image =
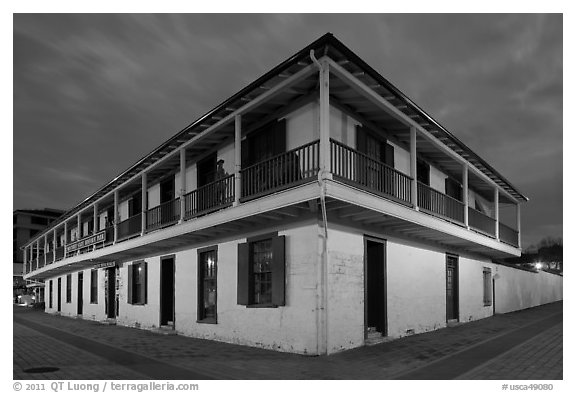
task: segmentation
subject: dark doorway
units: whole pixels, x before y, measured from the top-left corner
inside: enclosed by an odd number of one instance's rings
[[[160,202],[161,204],[175,199],[175,176],[171,175],[160,183]]]
[[[83,272],[78,272],[78,293],[77,300],[78,298],[77,307],[77,314],[82,316],[83,312]]]
[[[197,205],[197,212],[203,211],[213,206],[216,198],[213,187],[202,187],[216,180],[217,158],[216,152],[198,162],[197,167]]]
[[[365,239],[365,317],[366,333],[375,331],[380,333],[385,337],[387,334],[387,312],[386,308],[387,304],[386,287],[386,245],[385,241],[374,241]]]
[[[161,279],[160,298],[160,325],[174,325],[174,257],[169,257],[161,258],[161,274],[160,281]]]
[[[106,269],[105,274],[106,289],[105,296],[105,306],[107,318],[112,318],[112,319],[116,317],[116,274],[116,267],[111,267]]]
[[[453,255],[447,255],[446,258],[446,315],[447,321],[458,320],[459,316],[458,309],[458,257]]]
[[[58,278],[57,289],[57,311],[60,312],[61,310],[61,278]]]
[[[495,279],[493,277],[492,279],[492,299],[493,315],[497,314],[496,313],[495,299],[496,299],[495,283]]]

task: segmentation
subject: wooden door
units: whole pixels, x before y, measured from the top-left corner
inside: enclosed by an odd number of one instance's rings
[[[458,256],[447,255],[446,260],[446,318],[448,321],[453,320],[458,320],[459,315],[458,314]]]

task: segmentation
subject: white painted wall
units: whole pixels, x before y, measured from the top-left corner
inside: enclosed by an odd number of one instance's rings
[[[312,102],[297,109],[284,117],[286,120],[287,150],[293,149],[315,140],[319,139],[319,107],[317,102]]]
[[[129,199],[128,199],[119,203],[118,207],[119,215],[119,222],[120,222],[129,218]]]
[[[534,273],[513,268],[501,265],[494,265],[493,274],[495,274],[495,292],[496,296],[495,301],[496,313],[505,313],[519,310],[561,300],[563,299],[563,277],[553,274],[545,272]]]
[[[494,272],[494,267],[490,260],[486,259],[465,257],[461,256],[459,259],[459,279],[460,283],[459,300],[459,321],[466,322],[492,316],[492,305],[484,306],[484,290],[483,283],[484,278],[483,274],[484,268],[490,268],[493,276]]]
[[[155,207],[160,205],[160,183],[158,183],[148,188],[148,209]]]
[[[410,152],[407,150],[392,142],[388,141],[389,144],[393,146],[394,150],[394,165],[397,170],[408,176],[412,175],[410,174]]]
[[[446,175],[441,171],[435,167],[434,166],[430,166],[430,187],[442,193],[445,193],[445,180],[448,176]]]
[[[425,249],[414,244],[388,240],[387,245],[387,282],[388,304],[388,335],[392,337],[401,337],[412,333],[420,333],[437,329],[446,326],[446,322],[445,253],[430,249]]]
[[[334,107],[330,107],[330,137],[344,144],[353,148],[356,148],[356,126],[361,124],[361,123]]]
[[[119,310],[119,315],[116,322],[121,325],[145,328],[154,328],[159,326],[160,310],[160,256],[144,259],[147,263],[147,303],[143,305],[128,304],[128,266],[135,262],[123,263],[120,269]]]
[[[327,307],[328,325],[328,354],[363,345],[364,341],[364,241],[362,235],[352,233],[342,228],[329,230],[328,241],[328,303]]]

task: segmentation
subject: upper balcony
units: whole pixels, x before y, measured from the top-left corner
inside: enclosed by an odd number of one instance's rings
[[[208,225],[241,228],[250,214],[266,216],[276,223],[284,217],[298,217],[304,202],[313,214],[322,194],[325,198],[328,218],[354,225],[375,225],[399,234],[494,256],[517,255],[520,251],[520,220],[518,203],[525,198],[500,175],[422,111],[340,43],[329,36],[309,46],[189,126],[67,213],[54,225],[40,234],[25,247],[27,278],[43,278],[52,270],[80,262],[93,265],[102,261],[137,257],[169,248],[178,243],[166,240],[193,233],[196,239],[207,239]],[[317,60],[311,50],[326,55]],[[291,204],[298,209],[286,210]]]

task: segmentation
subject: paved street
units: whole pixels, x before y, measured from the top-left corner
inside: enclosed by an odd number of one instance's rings
[[[166,336],[143,330],[101,324],[97,322],[49,315],[36,310],[14,307],[14,339],[13,373],[14,379],[177,379],[199,380],[204,379],[496,379],[513,380],[562,379],[562,301],[524,311],[502,315],[368,347],[359,348],[326,357],[314,357],[290,354],[174,335]],[[41,367],[53,367],[59,370],[43,373],[29,373],[25,370]]]

